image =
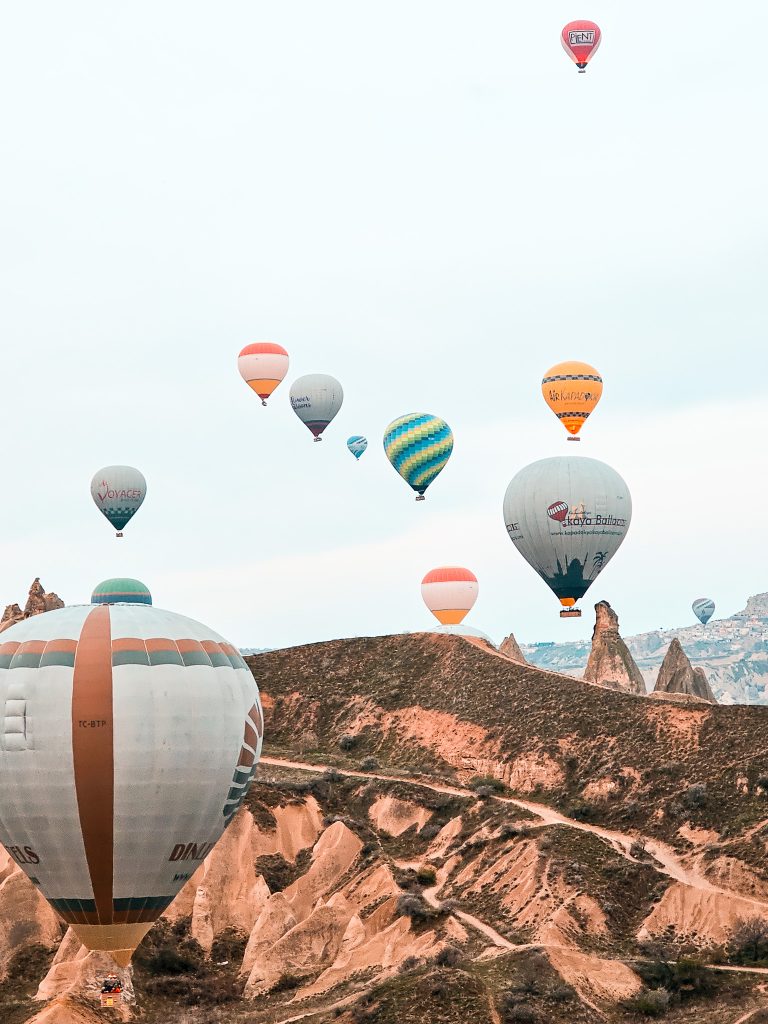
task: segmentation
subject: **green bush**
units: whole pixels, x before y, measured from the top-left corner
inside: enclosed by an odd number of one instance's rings
[[[729,958],[732,962],[745,965],[754,965],[768,962],[768,920],[758,916],[739,919],[736,923],[729,939],[727,950]]]
[[[666,989],[659,989],[645,990],[624,1004],[625,1008],[632,1012],[641,1014],[647,1017],[658,1018],[666,1015],[670,1005],[671,995]]]
[[[480,790],[485,789],[490,790],[492,794],[505,792],[507,788],[503,781],[493,776],[486,775],[484,776],[479,775],[474,777],[468,782],[468,787],[476,793]]]
[[[595,810],[592,804],[586,801],[580,800],[576,800],[566,808],[565,815],[575,821],[584,822],[592,820],[595,814]]]

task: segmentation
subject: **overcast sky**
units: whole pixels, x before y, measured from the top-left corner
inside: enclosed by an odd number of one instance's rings
[[[618,611],[624,633],[690,623],[692,598],[712,595],[722,615],[738,611],[749,594],[768,589],[766,546],[767,251],[766,4],[647,0],[638,5],[395,0],[383,5],[351,0],[90,3],[39,1],[5,7],[0,45],[0,327],[3,343],[3,493],[0,515],[0,602],[22,601],[34,575],[72,604],[88,599],[93,585],[109,575],[135,575],[150,586],[157,604],[199,618],[240,645],[273,646],[341,636],[430,627],[418,586],[425,571],[438,564],[466,564],[480,577],[480,597],[469,621],[499,639],[513,629],[521,642],[589,636],[594,601],[607,597]],[[508,541],[500,512],[507,482],[533,459],[574,452],[539,394],[542,371],[566,357],[593,362],[606,379],[603,402],[584,430],[579,453],[607,460],[629,483],[635,511],[625,545],[586,596],[584,619],[559,621],[558,602]],[[455,451],[448,466],[420,504],[384,459],[380,437],[388,421],[411,410],[441,414],[455,431]],[[112,462],[136,465],[148,479],[148,498],[120,542],[91,502],[89,484],[94,471]],[[288,407],[288,381],[307,372],[331,372],[343,382],[346,403],[319,445]],[[289,378],[264,410],[236,372],[239,348],[265,338],[283,344],[291,354]],[[559,45],[560,27],[579,15],[597,20],[603,43],[587,74],[579,76]],[[358,464],[344,447],[349,433],[367,434],[371,446]]]

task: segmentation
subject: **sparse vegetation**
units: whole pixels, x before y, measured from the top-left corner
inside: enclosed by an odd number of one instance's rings
[[[708,791],[705,783],[696,783],[688,786],[683,795],[683,801],[688,808],[702,808],[707,801]]]
[[[280,892],[287,888],[299,877],[305,872],[311,857],[311,849],[306,849],[298,854],[295,864],[288,861],[279,853],[258,857],[255,866],[256,870],[264,879],[271,893]]]
[[[500,794],[507,791],[507,787],[503,781],[493,776],[487,775],[476,775],[468,783],[468,787],[476,793],[482,790],[487,790],[492,794]]]
[[[564,812],[566,816],[576,821],[583,822],[593,821],[595,817],[595,809],[593,805],[587,801],[578,799],[569,804]]]
[[[357,736],[349,734],[343,734],[338,741],[338,747],[343,752],[349,752],[357,746],[358,740]]]
[[[758,915],[738,920],[730,936],[727,948],[727,953],[731,962],[735,964],[768,966],[768,920]]]
[[[440,967],[455,967],[461,962],[462,956],[461,952],[457,947],[450,945],[446,945],[440,950],[435,959],[435,964]]]
[[[670,993],[664,988],[648,989],[644,990],[634,997],[626,1001],[624,1005],[628,1011],[652,1018],[657,1018],[665,1016],[669,1010],[671,999]]]

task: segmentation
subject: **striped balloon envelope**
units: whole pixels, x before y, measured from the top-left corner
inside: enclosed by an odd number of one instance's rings
[[[383,442],[386,455],[392,465],[399,474],[417,494],[417,501],[424,500],[424,493],[446,465],[453,449],[453,434],[447,423],[439,417],[424,413],[412,413],[400,417],[389,424],[385,431]]]
[[[553,366],[547,371],[542,380],[542,393],[547,404],[571,435],[568,440],[575,441],[580,440],[577,435],[601,398],[603,387],[603,381],[597,370],[586,362],[568,361]]]
[[[364,436],[358,435],[353,435],[347,439],[347,446],[350,452],[355,456],[356,460],[359,460],[362,455],[366,450],[368,445],[368,441]]]
[[[699,598],[693,601],[692,608],[693,612],[702,624],[706,625],[715,611],[715,603],[712,599],[706,598]]]
[[[0,645],[0,703],[4,709],[0,737],[0,842],[88,949],[108,951],[121,966],[127,964],[135,947],[212,849],[244,799],[260,757],[264,721],[256,682],[239,652],[204,624],[148,605],[75,605],[28,619],[4,631]]]
[[[91,604],[104,604],[127,603],[152,605],[152,599],[150,591],[144,584],[137,580],[128,578],[112,578],[104,581],[96,586],[91,597]]]
[[[442,625],[456,625],[461,623],[476,602],[479,588],[477,578],[470,570],[460,567],[439,567],[428,572],[422,580],[421,589],[423,599],[428,608]]]
[[[279,385],[286,375],[289,367],[289,355],[283,347],[271,342],[257,342],[243,347],[238,357],[238,370],[243,378],[262,400],[262,405],[266,406],[269,397]]]

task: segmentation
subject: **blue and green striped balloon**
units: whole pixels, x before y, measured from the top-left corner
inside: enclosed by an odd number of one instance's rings
[[[368,442],[364,436],[358,435],[353,435],[348,438],[347,442],[347,446],[350,451],[355,457],[358,461],[367,448]]]
[[[150,591],[144,584],[137,580],[129,578],[113,578],[104,581],[96,586],[92,594],[91,604],[137,604],[152,605],[152,597]]]
[[[390,423],[384,433],[384,450],[390,462],[400,475],[417,494],[417,501],[424,500],[424,492],[445,466],[453,450],[453,434],[447,423],[442,418],[423,413],[415,413],[402,416]]]

